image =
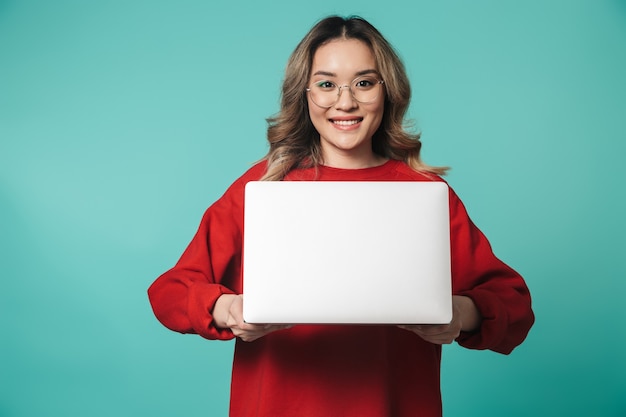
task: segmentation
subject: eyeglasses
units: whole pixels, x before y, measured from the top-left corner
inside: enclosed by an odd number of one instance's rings
[[[306,90],[309,94],[312,101],[318,106],[324,108],[330,108],[339,101],[342,89],[347,88],[350,92],[353,99],[362,104],[368,104],[374,102],[378,97],[382,89],[381,85],[385,82],[374,77],[366,76],[356,77],[349,85],[340,86],[331,81],[325,80],[316,81]]]

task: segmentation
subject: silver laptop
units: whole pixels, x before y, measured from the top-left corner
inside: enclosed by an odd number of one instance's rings
[[[243,318],[248,323],[317,324],[432,324],[449,323],[452,317],[449,206],[447,184],[440,182],[396,182],[261,181],[247,183],[245,191],[243,265]]]

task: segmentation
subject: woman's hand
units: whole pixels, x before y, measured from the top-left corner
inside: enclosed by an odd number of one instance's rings
[[[243,295],[224,294],[217,299],[213,312],[213,316],[217,327],[224,328],[229,328],[235,336],[247,342],[251,342],[272,332],[292,327],[289,325],[271,325],[253,324],[245,323],[243,319]]]
[[[461,331],[473,331],[479,328],[481,319],[480,314],[471,298],[464,296],[453,296],[452,300],[453,312],[453,316],[452,320],[449,324],[441,325],[400,325],[401,328],[414,332],[423,339],[428,342],[436,344],[450,344],[460,335]]]

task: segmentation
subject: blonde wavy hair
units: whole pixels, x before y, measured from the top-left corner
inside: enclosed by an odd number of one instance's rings
[[[410,102],[411,92],[410,85],[404,65],[394,49],[375,27],[360,17],[350,17],[330,16],[318,22],[300,42],[288,60],[281,93],[281,107],[278,114],[267,119],[268,124],[267,137],[270,146],[267,155],[262,159],[267,160],[267,170],[262,180],[282,180],[292,169],[316,167],[323,163],[319,133],[315,129],[310,119],[306,91],[309,81],[314,54],[319,47],[335,39],[357,39],[368,45],[373,53],[385,87],[385,104],[381,124],[372,139],[372,150],[380,156],[405,162],[416,171],[441,175],[447,171],[447,167],[434,167],[424,164],[420,157],[421,142],[419,133],[411,133],[406,130],[405,115]]]

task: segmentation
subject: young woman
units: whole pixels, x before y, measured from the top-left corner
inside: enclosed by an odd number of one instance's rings
[[[390,45],[374,27],[361,18],[328,17],[316,24],[295,49],[288,63],[282,91],[281,111],[269,121],[268,138],[271,147],[264,160],[247,171],[206,211],[198,231],[178,263],[154,282],[148,293],[155,315],[167,328],[184,333],[196,333],[208,339],[236,339],[231,390],[231,416],[311,417],[328,416],[382,417],[387,416],[441,416],[442,410],[439,380],[441,345],[455,341],[471,349],[488,349],[507,354],[523,341],[534,321],[529,292],[521,276],[494,256],[486,237],[474,226],[457,194],[450,190],[451,247],[453,286],[453,319],[449,325],[399,326],[252,325],[243,322],[241,262],[244,185],[252,180],[440,181],[445,169],[427,166],[421,161],[419,136],[404,131],[403,124],[410,97],[410,86],[402,63]]]

